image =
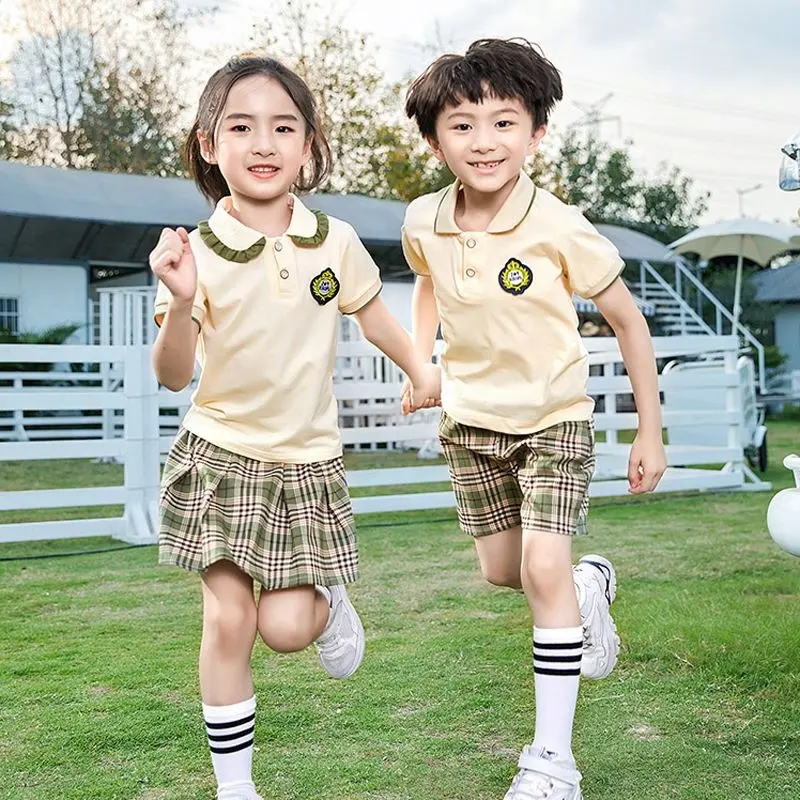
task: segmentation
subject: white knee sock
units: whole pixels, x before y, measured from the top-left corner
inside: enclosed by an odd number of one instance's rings
[[[536,713],[534,747],[553,752],[564,758],[572,758],[572,728],[577,701],[583,643],[582,627],[547,629],[534,627],[533,638],[534,670]]]
[[[203,712],[215,775],[219,788],[234,786],[254,788],[252,781],[252,765],[256,698],[254,697],[236,704],[225,706],[210,706],[203,704]]]

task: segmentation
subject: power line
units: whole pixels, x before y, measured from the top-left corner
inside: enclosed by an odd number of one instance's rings
[[[790,119],[789,115],[781,118],[765,115],[763,108],[740,106],[723,105],[701,100],[692,101],[680,96],[654,92],[621,84],[599,81],[582,77],[572,76],[575,80],[597,88],[613,88],[615,93],[629,96],[636,99],[649,98],[666,105],[725,116],[745,117],[752,121],[762,122],[767,121],[787,125],[788,127],[797,126],[796,118]]]

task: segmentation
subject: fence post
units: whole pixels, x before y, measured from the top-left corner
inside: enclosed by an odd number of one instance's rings
[[[607,392],[604,396],[604,413],[612,417],[617,414],[617,399],[618,395],[614,392]],[[602,365],[602,375],[605,377],[614,377],[616,374],[616,362],[607,362]],[[610,428],[606,430],[606,442],[610,445],[616,445],[618,442],[618,430]]]
[[[17,441],[22,441],[26,442],[30,440],[24,425],[24,410],[18,409],[13,412],[14,424],[14,434]],[[23,391],[23,379],[18,377],[13,380],[14,393],[20,393]]]
[[[148,346],[139,344],[126,346],[124,381],[125,405],[124,427],[125,435],[125,458],[124,475],[125,497],[125,529],[124,540],[135,543],[151,543],[157,541],[158,501],[160,475],[158,386],[150,365],[150,350]]]
[[[743,472],[745,471],[741,424],[741,392],[741,387],[737,381],[736,386],[727,386],[725,396],[725,407],[727,412],[738,412],[737,419],[728,423],[727,434],[727,446],[737,451],[736,461],[725,466]],[[726,347],[723,354],[724,371],[729,375],[734,375],[740,380],[739,370],[737,364],[738,354],[734,344],[732,348]]]

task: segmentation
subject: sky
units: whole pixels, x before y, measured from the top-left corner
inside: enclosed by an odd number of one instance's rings
[[[613,145],[632,140],[631,151],[639,168],[654,175],[662,162],[677,166],[693,179],[698,189],[711,191],[710,208],[702,223],[738,216],[741,207],[746,215],[769,220],[797,221],[800,193],[785,193],[776,188],[781,145],[800,128],[800,3],[793,0],[499,0],[405,0],[398,5],[368,0],[327,0],[325,7],[333,9],[349,27],[371,34],[377,62],[392,79],[421,71],[431,58],[430,45],[461,53],[475,38],[522,36],[538,44],[563,75],[565,97],[550,119],[553,131],[586,118],[594,104],[608,120],[600,123],[600,135]],[[252,21],[265,16],[264,0],[228,0],[215,4],[223,10],[212,30],[203,35],[224,47],[226,40],[234,47],[241,42]],[[212,4],[212,0],[179,0],[188,7]],[[20,0],[0,0],[1,10]],[[0,51],[10,43],[0,35]],[[402,17],[388,10],[401,7]]]

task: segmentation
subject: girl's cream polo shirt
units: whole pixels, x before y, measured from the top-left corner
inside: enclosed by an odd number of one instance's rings
[[[454,220],[459,183],[413,201],[407,209],[402,238],[406,261],[417,274],[431,276],[445,345],[441,360],[443,374],[442,407],[460,423],[513,434],[529,434],[563,421],[589,419],[594,405],[587,393],[588,359],[579,334],[577,315],[572,302],[573,292],[588,298],[605,290],[620,274],[625,265],[613,244],[597,232],[581,213],[535,185],[524,172],[486,232],[461,231]]]
[[[285,234],[271,239],[246,226],[228,213],[230,197],[220,201],[209,220],[190,233],[189,240],[197,264],[198,288],[192,315],[199,324],[198,359],[203,370],[183,425],[198,436],[232,452],[269,462],[307,463],[337,458],[342,450],[332,378],[335,363],[339,313],[350,314],[361,309],[380,292],[381,282],[377,266],[349,224],[308,209],[295,197],[290,225]],[[155,319],[158,324],[168,309],[170,293],[160,282],[155,303]]]

